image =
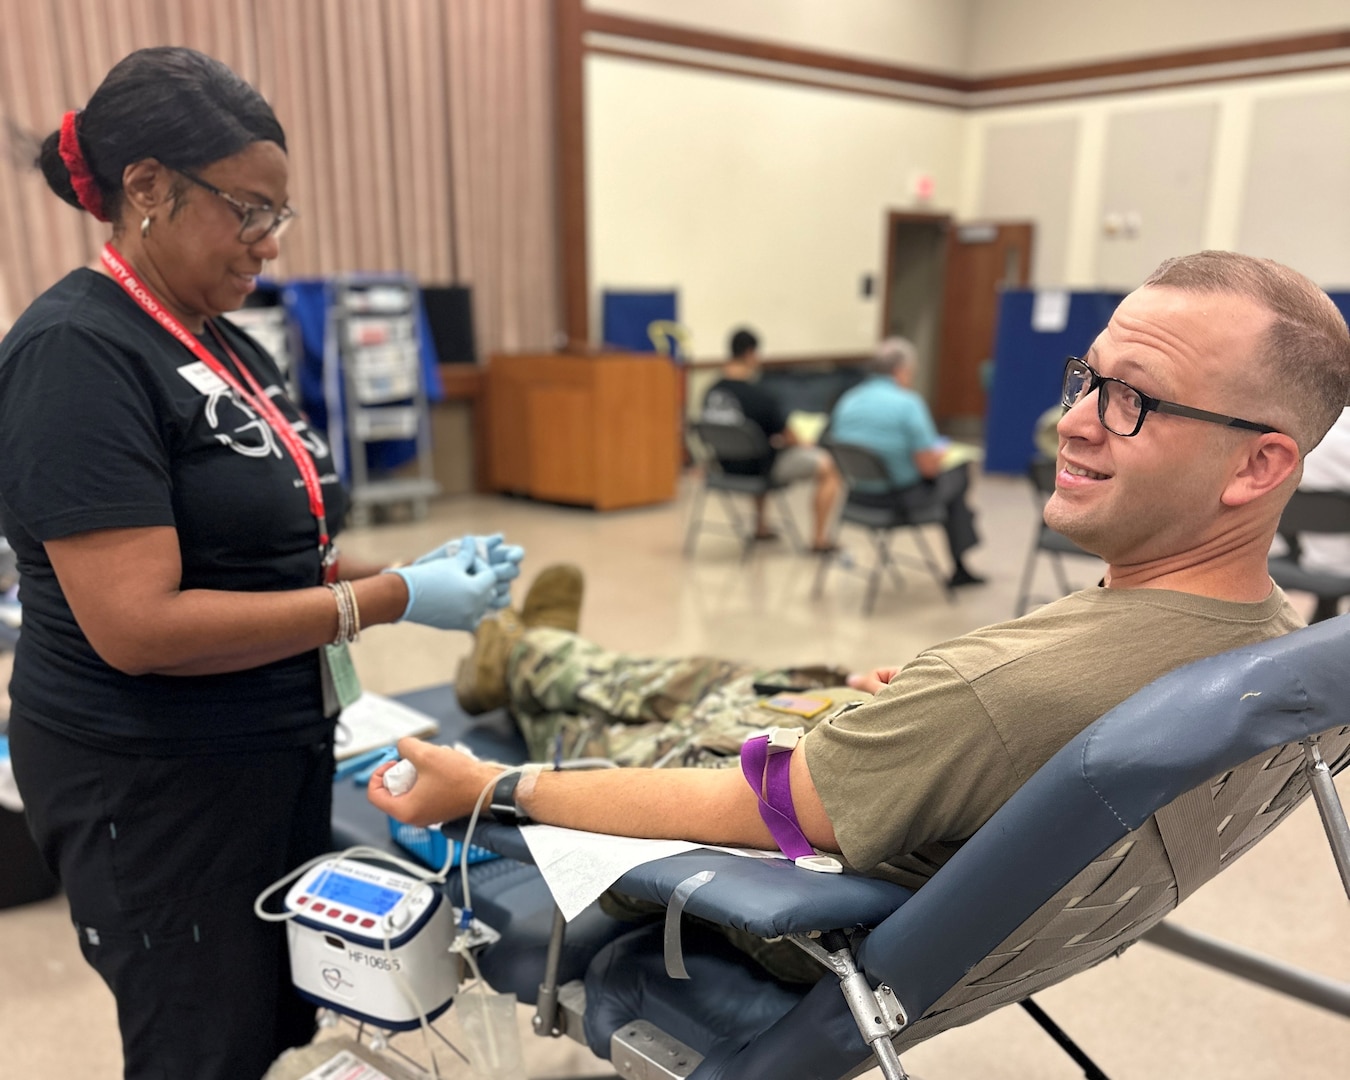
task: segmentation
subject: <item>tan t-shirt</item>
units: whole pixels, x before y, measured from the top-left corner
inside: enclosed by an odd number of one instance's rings
[[[1236,603],[1165,590],[1115,590],[1100,587],[1080,591],[1016,620],[987,627],[929,649],[914,659],[871,701],[820,724],[805,737],[806,761],[847,862],[857,870],[913,887],[921,885],[1050,757],[1094,720],[1162,674],[1195,660],[1286,633],[1304,624],[1278,588],[1260,603]]]

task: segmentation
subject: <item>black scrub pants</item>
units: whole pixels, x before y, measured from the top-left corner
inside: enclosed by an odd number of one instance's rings
[[[329,851],[333,765],[331,740],[295,749],[195,756],[156,757],[94,749],[40,727],[14,708],[9,731],[14,770],[32,832],[44,857],[65,888],[82,953],[110,987],[117,1001],[126,1080],[258,1080],[282,1050],[310,1042],[315,1030],[315,1008],[292,991],[283,924],[262,922],[252,913],[254,898],[263,888],[304,861]]]

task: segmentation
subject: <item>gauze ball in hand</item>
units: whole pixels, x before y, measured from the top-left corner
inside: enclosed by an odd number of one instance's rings
[[[413,788],[417,779],[417,770],[411,761],[404,759],[399,761],[385,772],[382,777],[385,788],[392,796],[400,796],[405,794]]]

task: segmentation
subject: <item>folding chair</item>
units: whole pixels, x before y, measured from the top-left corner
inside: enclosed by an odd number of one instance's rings
[[[840,524],[854,524],[867,529],[876,556],[867,576],[863,607],[864,616],[873,610],[883,571],[887,572],[901,589],[905,584],[890,546],[890,536],[896,529],[910,529],[923,565],[953,603],[955,596],[924,535],[922,526],[945,523],[947,511],[942,501],[917,488],[901,488],[894,483],[883,460],[871,450],[857,445],[828,442],[824,444],[833,456],[849,492],[840,514]],[[840,556],[822,556],[813,584],[812,596],[817,599],[822,593],[829,568]],[[919,565],[919,561],[903,557],[899,560]]]
[[[1310,491],[1298,490],[1290,497],[1277,529],[1289,548],[1287,555],[1271,557],[1268,561],[1270,576],[1284,589],[1313,593],[1318,599],[1312,622],[1317,622],[1335,616],[1342,598],[1350,594],[1350,566],[1341,573],[1304,569],[1300,564],[1301,548],[1300,533],[1350,534],[1350,493],[1335,491]]]
[[[761,461],[773,454],[768,439],[757,425],[747,420],[737,424],[729,424],[694,421],[690,423],[691,453],[703,468],[705,478],[695,495],[684,545],[685,555],[691,555],[695,548],[699,532],[704,528],[703,513],[708,490],[716,492],[722,500],[731,531],[741,542],[743,559],[748,558],[755,544],[755,525],[753,513],[747,525],[736,507],[735,496],[774,497],[785,530],[795,550],[802,551],[804,547],[786,496],[787,483],[776,482],[768,475],[749,475],[726,471],[723,467],[728,462]]]
[[[666,923],[633,930],[598,951],[582,983],[559,986],[547,973],[535,1030],[582,1039],[625,1077],[706,1080],[855,1077],[879,1063],[888,1080],[905,1077],[897,1052],[1009,1003],[1029,1001],[1030,995],[1098,963],[1154,930],[1174,907],[1278,824],[1312,791],[1319,807],[1343,886],[1350,896],[1350,830],[1331,779],[1350,759],[1350,619],[1339,619],[1181,668],[1148,686],[1088,727],[1049,761],[917,892],[855,874],[819,875],[778,860],[752,860],[702,849],[645,864],[619,878],[618,890],[669,905]],[[833,972],[809,988],[778,984],[711,931],[681,929],[681,912],[764,937],[785,936]],[[480,841],[521,858],[526,850],[517,830],[485,826]],[[1350,986],[1318,1002],[1350,1016]],[[1301,974],[1289,968],[1282,986],[1285,990]]]
[[[1066,577],[1062,560],[1065,555],[1086,557],[1100,562],[1097,556],[1083,549],[1067,537],[1051,528],[1042,518],[1038,524],[1037,532],[1024,565],[1013,616],[1020,617],[1034,604],[1049,601],[1031,598],[1031,591],[1037,563],[1041,555],[1049,556],[1051,567],[1062,596],[1074,591]],[[1029,462],[1027,474],[1032,486],[1038,514],[1043,514],[1045,503],[1055,490],[1056,463],[1054,459],[1038,457]]]

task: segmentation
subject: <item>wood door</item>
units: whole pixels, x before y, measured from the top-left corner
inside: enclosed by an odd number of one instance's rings
[[[1024,287],[1029,283],[1034,226],[1030,223],[981,223],[958,225],[949,230],[934,413],[937,421],[984,418],[986,402],[982,376],[983,363],[992,360],[1000,291],[1006,287]]]

